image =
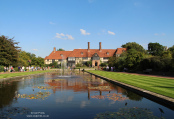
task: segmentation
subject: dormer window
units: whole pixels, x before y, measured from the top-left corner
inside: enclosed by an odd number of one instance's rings
[[[125,50],[122,50],[122,52],[125,52]]]
[[[83,52],[81,52],[81,55],[83,55]]]
[[[63,56],[63,54],[60,54],[60,56]]]
[[[109,55],[109,52],[106,52],[107,55]]]

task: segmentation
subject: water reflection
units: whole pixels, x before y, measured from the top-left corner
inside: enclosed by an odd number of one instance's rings
[[[1,85],[0,90],[0,108],[2,108],[6,106],[11,105],[11,104],[13,101],[15,94],[16,89],[17,91],[18,85],[17,86],[18,82],[3,81],[1,81],[0,84]]]
[[[157,104],[146,99],[130,91],[108,82],[99,78],[95,76],[84,73],[78,74],[72,73],[70,77],[58,77],[58,73],[48,73],[43,75],[33,76],[5,81],[0,81],[0,114],[8,108],[18,107],[22,107],[23,105],[28,108],[29,108],[33,111],[44,110],[45,113],[50,115],[51,118],[58,118],[56,117],[63,118],[94,118],[97,113],[102,112],[110,111],[111,112],[117,112],[121,113],[119,110],[120,108],[127,107],[127,109],[124,109],[126,115],[128,111],[132,110],[138,112],[139,110],[143,111],[149,106],[157,117],[161,117],[167,114],[167,108],[162,107]],[[150,106],[154,105],[156,109]],[[137,109],[133,109],[136,105]],[[18,116],[13,118],[18,119]],[[48,95],[45,93],[49,92]],[[26,116],[22,118],[27,118]],[[168,114],[171,115],[171,112]]]
[[[98,115],[94,118],[97,119],[165,119],[165,118],[161,116],[161,117],[154,116],[152,111],[146,108],[142,108],[135,107],[131,108],[120,108],[118,112],[107,112],[96,114]]]

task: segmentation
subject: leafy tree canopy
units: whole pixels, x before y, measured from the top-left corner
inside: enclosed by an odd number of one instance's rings
[[[134,49],[141,52],[145,52],[145,50],[142,46],[135,42],[129,42],[127,43],[122,45],[121,47],[123,48],[127,48],[127,50]]]
[[[174,45],[168,49],[171,53],[173,59],[174,57]]]
[[[169,51],[174,52],[174,45],[168,49]]]
[[[164,50],[164,46],[163,46],[158,43],[149,43],[148,46],[148,50],[149,54],[153,55],[154,56],[161,56]]]
[[[143,53],[138,51],[134,49],[130,49],[127,53],[126,62],[128,68],[133,69],[134,69],[139,65],[143,58]]]
[[[8,66],[10,65],[17,66],[18,57],[19,47],[15,45],[18,45],[18,42],[16,42],[12,39],[14,38],[9,38],[3,35],[1,36],[0,37],[0,65]]]
[[[172,58],[172,55],[170,51],[166,51],[162,53],[162,58]]]

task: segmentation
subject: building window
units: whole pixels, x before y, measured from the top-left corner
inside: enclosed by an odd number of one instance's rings
[[[88,60],[88,57],[82,57],[83,60]]]
[[[55,59],[52,59],[52,63],[56,62],[55,61]]]
[[[106,52],[107,55],[109,55],[109,52]]]
[[[107,59],[108,61],[109,57],[105,57],[102,59]]]
[[[75,57],[68,57],[68,61],[75,61]]]
[[[60,56],[63,56],[63,54],[60,54]]]
[[[119,57],[120,55],[121,54],[116,54],[116,57]]]
[[[46,60],[49,61],[49,59]]]
[[[83,55],[83,52],[81,52],[81,55]]]

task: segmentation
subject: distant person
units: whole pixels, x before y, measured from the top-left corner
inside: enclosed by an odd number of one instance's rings
[[[22,69],[23,73],[25,71],[25,67],[23,65]]]
[[[13,72],[13,66],[11,66],[11,72]]]
[[[31,71],[31,67],[29,65],[28,70]]]
[[[113,67],[111,67],[111,71],[113,71]]]
[[[109,66],[108,67],[107,65],[106,70],[109,70]]]
[[[8,69],[10,68],[6,67],[6,71],[8,71]]]
[[[5,73],[7,69],[5,65],[4,70]]]
[[[18,72],[20,72],[20,66],[18,66]]]
[[[31,67],[31,71],[33,71],[34,67],[32,65]]]

